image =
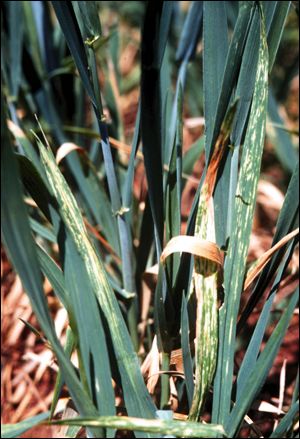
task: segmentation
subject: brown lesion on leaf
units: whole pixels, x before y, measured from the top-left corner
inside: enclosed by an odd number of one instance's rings
[[[219,135],[216,142],[210,162],[208,167],[207,172],[203,186],[207,186],[207,190],[206,199],[207,201],[212,196],[215,187],[219,166],[227,147],[229,143],[230,134],[232,129],[233,122],[237,107],[238,101],[235,101],[233,105],[229,109],[222,124]]]

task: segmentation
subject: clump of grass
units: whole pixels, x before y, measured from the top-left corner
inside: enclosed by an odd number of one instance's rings
[[[102,15],[113,20],[119,16],[114,1],[98,8],[98,2],[61,2],[6,2],[3,6],[3,39],[1,117],[2,139],[2,240],[12,264],[20,277],[40,326],[41,332],[27,324],[54,352],[59,368],[50,412],[15,425],[4,425],[4,437],[15,437],[42,420],[70,426],[69,437],[76,437],[79,427],[85,426],[90,437],[115,437],[117,430],[134,431],[135,437],[237,437],[270,371],[297,304],[298,289],[285,298],[271,335],[265,340],[275,296],[298,243],[298,188],[299,172],[296,152],[289,133],[281,129],[282,123],[270,79],[287,18],[295,13],[290,2],[192,2],[185,14],[175,2],[149,2],[144,11],[139,2],[135,2],[142,20],[140,74],[135,84],[141,92],[130,149],[126,145],[120,105],[121,81],[119,58],[122,33],[117,29],[103,32],[100,22]],[[272,140],[278,158],[289,181],[270,250],[248,271],[247,260],[266,136]],[[64,347],[56,334],[42,284],[43,276],[48,279],[57,298],[68,313],[68,329]],[[182,235],[182,203],[185,184],[202,150],[205,154],[205,166],[192,203],[186,227],[186,235]],[[296,417],[298,406],[298,392],[295,385],[292,401],[270,437],[296,437]],[[187,110],[191,117],[205,116],[205,130],[187,152],[183,152],[183,115]],[[247,347],[241,365],[234,367],[236,344],[241,340],[240,333],[258,302],[264,298],[264,304],[253,333],[244,336]],[[142,158],[149,190],[142,210],[133,193],[135,168]],[[65,383],[79,417],[57,419],[54,413]],[[147,300],[146,276],[152,275],[153,297]],[[241,310],[242,294],[250,287],[253,291]],[[181,367],[181,380],[172,378],[174,364]],[[147,384],[141,371],[148,369],[155,374]],[[122,394],[122,417],[116,402],[116,393]],[[75,353],[79,362],[76,367],[71,358]],[[266,133],[267,116],[272,121]],[[141,322],[140,304],[144,305]],[[202,77],[199,62],[203,63]]]

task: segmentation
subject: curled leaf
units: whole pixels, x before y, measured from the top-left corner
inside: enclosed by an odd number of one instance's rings
[[[173,238],[168,242],[163,251],[161,257],[161,262],[164,263],[167,257],[174,253],[179,252],[183,252],[191,254],[214,262],[218,264],[222,269],[223,265],[223,254],[217,245],[211,241],[203,240],[195,236],[180,235]]]
[[[84,148],[80,147],[75,144],[71,142],[65,142],[67,143],[63,143],[58,149],[56,155],[56,163],[59,164],[62,160],[64,158],[71,152],[75,150],[79,151],[79,152],[83,153],[85,152]]]
[[[249,286],[260,273],[276,251],[278,250],[290,240],[296,236],[299,232],[299,228],[298,228],[291,232],[283,238],[270,249],[261,256],[258,260],[254,267],[248,272],[244,285],[244,290],[246,290]]]

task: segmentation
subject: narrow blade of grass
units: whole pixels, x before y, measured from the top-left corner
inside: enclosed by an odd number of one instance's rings
[[[298,400],[291,406],[289,410],[286,414],[281,420],[279,424],[275,430],[271,433],[270,438],[282,438],[285,433],[293,426],[293,422],[294,422],[299,412],[299,400]]]
[[[158,255],[160,254],[163,243],[163,226],[164,210],[163,206],[162,149],[161,127],[162,109],[160,82],[160,69],[163,55],[165,48],[168,28],[162,26],[168,26],[170,21],[171,7],[165,8],[162,2],[151,3],[149,2],[147,6],[142,39],[142,68],[141,91],[141,118],[142,128],[141,132],[143,144],[144,161],[148,183],[150,204],[155,227],[155,236]]]
[[[219,96],[221,89],[222,81],[228,48],[228,38],[227,21],[225,3],[221,1],[216,1],[212,2],[204,2],[203,31],[203,44],[204,42],[203,55],[204,106],[205,124],[205,132],[207,141],[212,138],[214,126],[214,118],[216,111]],[[206,151],[209,152],[207,146],[206,144]]]
[[[181,215],[181,190],[182,182],[181,184],[182,176],[182,108],[183,102],[182,89],[180,88],[178,97],[177,110],[177,124],[176,134],[173,140],[173,145],[169,164],[165,191],[166,207],[165,209],[166,213],[166,240],[167,242],[174,236],[180,235]],[[178,268],[179,260],[178,255],[174,255],[168,260],[167,265],[168,276],[171,288],[174,284]]]
[[[79,412],[87,414],[96,415],[97,413],[96,409],[86,393],[78,379],[71,363],[65,355],[61,346],[58,341],[54,330],[54,326],[49,314],[48,307],[42,285],[42,278],[32,236],[30,229],[27,211],[22,198],[23,194],[19,177],[19,172],[16,159],[12,151],[8,131],[5,123],[6,117],[4,115],[4,103],[2,97],[1,108],[1,138],[3,147],[2,150],[1,173],[1,186],[6,190],[2,192],[1,203],[1,217],[3,241],[13,265],[18,273],[30,299],[33,310],[37,317],[43,332],[51,345],[57,357],[62,370],[63,375],[75,404]]]
[[[128,417],[101,417],[97,418],[77,418],[54,421],[51,424],[66,425],[78,425],[110,427],[120,430],[125,430],[147,432],[162,435],[173,435],[176,437],[203,438],[201,437],[212,438],[217,437],[216,434],[226,437],[223,429],[221,425],[199,423],[191,422],[177,421],[157,420],[159,419],[152,420]]]
[[[41,237],[53,243],[56,243],[56,237],[53,231],[49,228],[44,226],[39,222],[36,220],[32,218],[30,218],[30,223],[31,229]]]
[[[140,100],[139,102],[138,109],[135,124],[135,128],[132,143],[129,162],[128,165],[127,172],[125,180],[124,189],[122,194],[123,206],[130,209],[132,206],[132,202],[133,192],[132,190],[134,175],[136,152],[137,154],[140,138],[140,131],[141,109]]]
[[[43,60],[42,57],[41,49],[39,37],[34,15],[33,4],[26,2],[22,2],[23,9],[24,13],[25,23],[25,37],[29,43],[28,47],[31,49],[30,54],[32,58],[34,63],[34,67],[37,71],[37,73],[41,79],[46,72],[45,71]]]
[[[10,80],[11,94],[14,99],[17,99],[20,85],[21,81],[21,72],[22,50],[24,31],[23,8],[22,2],[8,2],[4,5],[8,8],[9,42],[10,75],[9,76]]]
[[[189,407],[190,408],[192,402],[194,390],[193,366],[190,348],[189,333],[189,323],[187,307],[187,303],[184,293],[182,296],[181,321],[181,341],[183,362],[185,378],[186,387]]]
[[[89,169],[85,173],[80,163],[78,156],[77,157],[75,152],[72,158],[73,163],[72,168],[74,177],[81,191],[96,222],[96,224],[101,225],[101,230],[118,256],[121,256],[120,244],[119,240],[117,219],[113,214],[111,204],[107,194],[104,189],[103,183],[96,174],[94,169]]]
[[[248,33],[249,21],[251,22],[252,4],[248,2],[241,2],[240,5],[238,18],[235,25],[234,31],[227,55],[221,90],[219,95],[217,107],[214,118],[213,125],[213,129],[211,132],[211,136],[205,140],[206,148],[206,167],[209,163],[210,157],[226,113],[228,109],[233,89],[236,83],[241,64],[245,41]],[[187,230],[187,234],[193,234],[200,191],[205,173],[203,173],[194,198],[188,221]]]
[[[19,154],[15,156],[17,158],[23,185],[28,192],[39,207],[44,215],[48,221],[51,221],[51,205],[56,206],[55,200],[52,198],[48,187],[47,180],[44,181],[39,172],[32,162],[25,156]]]
[[[225,194],[228,192],[228,207],[225,207],[227,218],[227,230],[226,239],[229,236],[232,225],[232,214],[234,210],[235,198],[237,184],[240,150],[242,144],[249,115],[255,82],[259,48],[260,32],[259,34],[260,19],[258,10],[256,9],[253,14],[251,22],[249,25],[249,30],[245,44],[240,70],[237,83],[235,96],[238,98],[238,105],[237,114],[233,131],[231,137],[231,152],[228,152],[228,159],[231,155],[231,160],[230,177],[228,182],[228,186],[224,188]]]
[[[273,144],[275,148],[275,151],[279,160],[286,170],[292,173],[294,169],[295,163],[297,160],[297,153],[292,142],[289,134],[283,130],[279,129],[275,127],[270,127],[268,133]],[[271,122],[277,124],[283,125],[283,121],[280,116],[278,110],[278,106],[275,100],[275,97],[270,89],[269,94],[268,113]]]
[[[276,356],[283,338],[285,335],[291,318],[298,300],[299,288],[290,299],[290,300],[287,308],[282,315],[276,327],[273,331],[264,349],[257,360],[256,365],[248,379],[239,398],[236,402],[225,425],[225,430],[229,437],[232,437],[237,431],[246,413],[265,380]]]
[[[263,8],[266,21],[266,31],[267,35],[268,35],[272,21],[274,17],[274,14],[276,9],[277,1],[271,1],[262,3]]]
[[[104,116],[99,83],[94,46],[95,41],[101,37],[101,28],[99,18],[97,12],[97,5],[86,2],[75,4],[79,8],[77,15],[79,17],[82,31],[81,35],[76,16],[71,3],[66,2],[62,2],[58,5],[56,1],[52,3],[67,41],[69,47],[78,69],[86,89],[92,101],[95,114],[101,138],[101,144],[105,167],[111,204],[113,215],[117,217],[118,231],[122,260],[122,272],[124,287],[128,293],[134,293],[136,289],[132,266],[133,266],[133,251],[130,228],[124,217],[124,208],[121,202],[121,197],[117,180],[116,172],[110,146],[108,131]],[[136,330],[132,330],[136,323],[134,312],[129,312],[130,331],[136,348],[137,348],[137,337]],[[86,47],[87,55],[82,40],[83,36]]]
[[[204,2],[203,37],[203,42],[204,46],[203,53],[203,78],[205,129],[205,140],[211,139],[214,127],[213,123],[217,106],[219,96],[221,89],[224,70],[228,48],[228,39],[227,18],[225,2],[219,1],[215,2]],[[214,197],[215,225],[216,241],[219,246],[225,246],[226,240],[226,232],[228,197],[228,183],[230,168],[230,157],[228,156],[220,179],[216,186]],[[207,158],[210,145],[206,143],[205,148]]]
[[[238,400],[242,392],[243,388],[248,381],[250,375],[256,367],[256,363],[260,348],[265,332],[270,315],[271,309],[274,299],[279,287],[280,282],[293,253],[293,247],[291,244],[289,250],[283,261],[273,284],[271,291],[265,303],[247,349],[240,367],[237,379],[237,383],[236,400]]]
[[[291,3],[290,1],[276,1],[276,8],[272,22],[271,26],[268,33],[269,62],[269,73],[272,70],[278,49],[287,16]]]
[[[87,93],[90,97],[94,105],[98,105],[96,99],[90,78],[88,64],[84,46],[82,40],[81,35],[71,3],[66,1],[61,1],[59,2],[53,1],[52,4],[60,24],[62,30],[66,38],[68,45],[73,56]]]
[[[123,387],[123,391],[126,407],[129,413],[152,417],[154,417],[155,407],[152,401],[143,381],[137,357],[133,350],[132,344],[123,318],[118,303],[109,283],[102,262],[98,257],[89,239],[79,208],[56,163],[51,151],[46,149],[40,141],[38,143],[42,159],[51,188],[60,207],[60,212],[62,219],[71,235],[77,250],[88,274],[91,290],[96,296],[104,317],[106,324],[110,331]]]
[[[41,422],[45,420],[49,416],[49,412],[45,412],[27,419],[15,424],[1,424],[1,437],[4,438],[14,438],[18,437]]]
[[[37,168],[41,175],[43,175],[42,167],[41,167],[38,155],[36,151],[31,143],[20,126],[20,122],[15,113],[16,119],[13,121],[8,121],[8,127],[10,131],[13,135],[19,147],[19,151],[32,161],[36,168]],[[14,117],[14,113],[11,111],[12,118]],[[10,108],[11,110],[11,105]]]
[[[283,205],[277,222],[275,234],[272,243],[272,248],[281,239],[298,226],[299,222],[298,216],[299,208],[299,164],[297,164],[294,170],[294,172],[290,181]],[[287,246],[285,246],[277,252],[272,258],[263,270],[258,279],[247,304],[242,312],[240,319],[237,326],[237,331],[238,333],[256,305],[261,296],[262,292],[264,291],[276,272],[277,269]]]
[[[55,412],[64,383],[63,377],[61,372],[59,369],[59,371],[56,378],[52,400],[51,405],[49,418],[51,419],[53,416]],[[70,358],[73,351],[75,347],[76,342],[75,341],[74,335],[70,327],[68,327],[66,333],[66,339],[65,343],[64,350],[68,358]]]
[[[57,297],[66,309],[70,312],[69,300],[68,295],[66,291],[65,283],[62,271],[56,263],[48,254],[43,248],[36,244],[37,257],[38,256],[40,267],[43,273],[47,278],[52,286],[55,293]]]
[[[191,4],[185,20],[182,32],[180,38],[176,54],[176,61],[188,60],[194,56],[200,34],[202,20],[203,10],[203,1],[193,1]]]
[[[236,193],[234,214],[227,258],[225,262],[224,275],[225,302],[220,312],[226,312],[224,332],[224,337],[221,341],[222,348],[219,352],[218,362],[219,367],[216,373],[221,375],[222,386],[217,393],[219,401],[218,422],[225,422],[230,409],[233,367],[233,360],[235,344],[235,335],[236,321],[246,264],[246,259],[249,243],[256,197],[256,191],[264,143],[268,82],[268,56],[266,40],[264,17],[261,20],[259,57],[258,62],[253,100],[247,132],[244,145],[238,184]]]
[[[76,320],[76,327],[79,328],[78,333],[78,340],[89,391],[90,395],[94,397],[97,402],[97,406],[98,410],[101,415],[115,415],[115,398],[112,386],[111,375],[108,352],[102,323],[95,296],[92,291],[88,275],[79,253],[68,231],[67,233],[65,243],[64,273],[66,286],[68,293],[70,302],[74,311],[74,316]],[[107,433],[107,437],[114,437],[114,433],[111,431]]]
[[[209,139],[207,138],[206,143],[207,147],[206,154],[208,162],[211,155],[213,146],[215,143],[227,110],[232,92],[237,79],[241,63],[244,46],[248,31],[250,18],[253,11],[253,6],[250,2],[242,1],[240,5],[238,18],[235,26],[234,31],[227,55],[226,64],[223,78],[221,91],[219,96],[217,108],[213,125],[214,128]]]

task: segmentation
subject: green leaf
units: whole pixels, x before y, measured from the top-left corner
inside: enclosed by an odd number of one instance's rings
[[[270,436],[270,438],[282,438],[289,430],[293,424],[293,423],[299,412],[299,400],[298,400],[291,406],[289,410],[286,414],[281,420],[278,426],[277,427]]]
[[[81,77],[87,93],[96,107],[97,102],[92,85],[89,73],[89,68],[85,51],[81,35],[71,2],[65,1],[61,1],[59,2],[53,1],[52,5],[56,14],[62,30],[64,34],[71,53],[73,57]]]
[[[109,142],[108,138],[107,127],[103,120],[103,115],[100,92],[98,80],[96,73],[96,67],[94,54],[93,50],[88,59],[86,54],[77,20],[71,3],[66,1],[52,3],[56,14],[66,39],[68,45],[81,77],[86,90],[91,99],[94,108],[101,137],[101,143],[107,175],[110,195],[112,205],[112,209],[115,214],[121,210],[121,202]],[[85,14],[89,16],[89,24],[94,26],[96,18],[90,17],[92,12],[91,7],[87,3],[81,7]],[[92,78],[90,78],[89,71],[92,71]],[[85,20],[82,21],[85,30]]]
[[[183,361],[185,380],[186,385],[189,408],[191,407],[192,399],[193,399],[194,387],[193,366],[190,348],[189,333],[189,324],[187,308],[187,303],[184,293],[182,296],[181,321],[181,342]]]
[[[56,379],[51,406],[49,418],[51,419],[53,416],[59,399],[62,388],[64,383],[62,374],[60,370],[59,371],[56,378]],[[66,333],[66,340],[64,348],[66,355],[70,358],[73,351],[75,347],[76,342],[74,336],[74,335],[70,327],[68,327]]]
[[[231,136],[232,153],[228,152],[226,164],[228,167],[228,158],[231,162],[230,167],[230,175],[228,183],[222,183],[225,200],[228,192],[228,206],[225,206],[227,226],[225,241],[228,237],[232,226],[232,213],[234,209],[236,190],[238,175],[240,151],[248,121],[254,89],[259,49],[260,34],[259,30],[260,24],[259,10],[255,9],[249,26],[249,30],[245,44],[236,89],[235,95],[238,100],[238,105],[234,127]],[[220,179],[219,184],[223,182],[223,175]],[[216,191],[221,192],[217,185]]]
[[[298,217],[299,207],[299,163],[297,163],[295,167],[294,172],[290,181],[283,205],[276,225],[276,229],[272,244],[274,246],[281,239],[298,226],[299,221]],[[283,255],[286,250],[287,245],[277,252],[273,256],[260,275],[252,292],[252,294],[248,302],[241,315],[237,328],[238,333],[256,305],[263,291],[264,291],[276,272]]]
[[[29,224],[27,211],[22,198],[23,195],[20,180],[16,178],[19,174],[16,158],[13,153],[11,147],[10,139],[6,124],[6,119],[3,114],[4,110],[4,103],[2,98],[1,130],[2,155],[1,168],[1,204],[2,208],[1,213],[3,238],[9,254],[22,280],[25,281],[25,288],[31,292],[34,303],[44,323],[44,329],[48,332],[53,332],[53,325],[48,310],[47,303],[43,293],[41,273],[40,273]]]
[[[283,130],[276,127],[272,127],[270,126],[267,133],[271,140],[275,148],[275,151],[279,160],[286,170],[290,172],[293,172],[295,164],[297,160],[297,154],[294,146],[292,142],[289,134]],[[277,124],[283,125],[283,121],[280,116],[278,110],[278,105],[275,100],[275,98],[271,90],[269,90],[268,114],[271,122]]]
[[[253,6],[251,2],[243,1],[239,3],[239,14],[235,26],[233,35],[227,55],[220,94],[219,93],[217,106],[212,124],[213,128],[209,134],[210,138],[205,138],[206,150],[206,166],[208,166],[212,151],[220,131],[221,125],[224,119],[229,106],[232,95],[232,90],[234,89],[239,73],[242,61],[245,42],[248,35],[249,22],[251,22],[251,15]],[[187,234],[193,234],[194,227],[199,196],[205,172],[203,174],[194,198],[188,221],[187,230]],[[217,211],[220,206],[220,201],[217,200]],[[233,212],[229,205],[228,211]],[[220,188],[216,188],[217,192],[221,189]]]
[[[228,36],[226,6],[224,1],[214,1],[212,2],[204,2],[203,31],[203,42],[204,46],[203,53],[203,80],[205,127],[205,139],[211,139],[214,127],[213,123],[217,107],[218,99],[221,91],[222,81],[228,48]],[[222,176],[216,186],[214,197],[215,225],[216,241],[219,246],[225,246],[227,236],[226,235],[227,212],[228,206],[228,195],[230,164],[229,156],[223,169]],[[207,156],[209,150],[209,146],[207,143],[205,148]]]
[[[95,395],[98,410],[101,415],[115,415],[115,399],[112,384],[110,366],[104,331],[95,295],[93,293],[88,274],[81,258],[69,232],[67,232],[64,244],[65,248],[64,261],[64,271],[66,286],[76,321],[76,326],[78,329],[78,341],[87,380],[90,396]],[[106,437],[114,437],[114,433],[111,430]]]
[[[247,382],[250,375],[256,367],[256,363],[260,348],[265,332],[270,315],[272,305],[284,273],[293,253],[293,245],[290,245],[289,251],[285,257],[282,263],[275,279],[269,295],[265,303],[247,349],[240,367],[237,379],[237,384],[236,399],[238,400],[244,386]]]
[[[138,150],[140,138],[140,130],[141,108],[140,100],[139,102],[136,119],[135,124],[135,128],[132,143],[129,161],[125,180],[124,189],[122,195],[123,206],[130,209],[132,208],[133,186],[134,175],[135,165],[135,160],[136,154]]]
[[[177,102],[176,106],[177,110],[176,125],[176,132],[173,141],[170,160],[168,167],[168,171],[165,192],[166,208],[165,206],[166,216],[166,241],[168,242],[172,237],[180,235],[181,219],[181,202],[182,182],[181,184],[182,176],[182,126],[183,124],[182,119],[183,99],[181,86],[179,83],[179,92],[177,98]],[[173,286],[175,281],[180,259],[178,253],[167,260],[167,269],[170,280],[170,285]]]
[[[266,40],[264,18],[261,19],[259,58],[258,62],[253,100],[250,115],[243,151],[234,208],[231,235],[224,270],[224,283],[225,301],[220,313],[226,313],[223,331],[224,335],[221,340],[221,349],[219,353],[217,374],[221,374],[220,384],[222,382],[218,399],[218,422],[225,422],[230,409],[235,341],[235,335],[236,321],[246,265],[246,260],[249,243],[256,198],[256,192],[260,170],[261,159],[264,144],[268,83],[268,56]]]
[[[50,411],[43,413],[32,417],[15,424],[2,424],[1,427],[1,437],[4,438],[14,438],[18,437],[25,432],[38,424],[48,418]]]
[[[40,79],[44,76],[45,72],[44,64],[43,62],[41,50],[41,42],[39,38],[37,26],[35,19],[33,8],[33,3],[24,1],[22,3],[24,13],[25,23],[25,29],[24,42],[29,51],[33,61],[35,70],[36,70]]]
[[[193,1],[190,6],[184,23],[176,53],[176,61],[187,61],[194,56],[200,34],[203,10],[203,1]]]
[[[189,175],[192,174],[193,169],[196,162],[199,158],[204,149],[205,140],[205,136],[201,136],[198,140],[195,141],[185,153],[183,156],[183,160],[182,167],[183,174]],[[186,182],[183,182],[183,186],[184,184]]]
[[[139,418],[123,417],[109,417],[87,418],[76,418],[66,419],[59,421],[53,421],[52,424],[65,425],[78,425],[111,427],[120,430],[126,430],[156,433],[160,435],[174,435],[175,437],[204,438],[215,438],[217,434],[222,437],[226,437],[223,429],[221,425],[198,423],[192,422],[161,420],[151,420]]]
[[[274,17],[274,14],[276,9],[277,1],[271,1],[267,2],[263,2],[262,5],[266,21],[266,31],[267,35],[268,35],[272,21]]]
[[[269,61],[269,72],[271,72],[276,56],[281,39],[284,28],[284,26],[291,2],[289,1],[276,1],[276,9],[274,13],[273,19],[268,34]]]
[[[101,225],[101,231],[104,235],[118,256],[120,256],[120,245],[119,241],[117,220],[113,213],[112,207],[110,201],[101,181],[99,179],[94,169],[89,169],[85,173],[75,152],[72,158],[73,163],[72,168],[74,177],[86,202],[96,221],[96,224]]]
[[[56,243],[56,237],[52,229],[48,228],[49,227],[44,226],[39,222],[32,218],[29,219],[30,223],[31,229],[41,237],[53,243]]]
[[[122,271],[124,287],[127,292],[132,293],[136,291],[132,267],[133,253],[132,243],[130,229],[123,216],[123,208],[115,170],[108,135],[108,131],[103,112],[96,60],[93,44],[93,41],[99,37],[101,30],[98,14],[96,15],[97,5],[89,2],[75,3],[76,9],[79,8],[76,19],[72,6],[69,2],[60,2],[60,5],[53,1],[53,5],[70,49],[86,89],[89,94],[92,101],[101,138],[101,145],[105,166],[112,210],[117,219],[122,259]],[[87,57],[83,44],[77,20],[80,20],[83,35],[87,49]],[[91,73],[91,80],[89,80],[89,70]]]
[[[68,294],[67,294],[63,275],[62,271],[56,263],[47,253],[40,245],[36,245],[37,256],[38,256],[40,267],[43,273],[48,279],[57,297],[70,314],[70,308]]]
[[[256,366],[253,370],[244,386],[239,399],[236,402],[225,425],[225,430],[229,437],[233,437],[242,421],[246,413],[265,380],[277,354],[281,343],[285,335],[295,307],[298,301],[299,289],[292,296],[286,309],[272,333],[257,361]]]
[[[35,166],[28,157],[18,154],[17,155],[18,164],[20,171],[21,175],[23,184],[25,188],[39,207],[47,219],[51,222],[51,206],[57,208],[55,201],[51,195],[49,191],[48,185]]]
[[[106,39],[102,35],[98,12],[98,5],[94,2],[83,1],[79,2],[73,2],[73,6],[77,21],[81,31],[86,50],[88,64],[91,75],[91,80],[95,98],[96,100],[94,108],[97,116],[101,118],[103,114],[103,109],[98,76],[95,52],[95,43]]]
[[[296,402],[296,401],[299,397],[299,366],[298,368],[297,375],[295,380],[293,394],[292,399],[292,403]]]
[[[225,2],[221,1],[215,1],[213,2],[204,2],[203,29],[203,77],[205,129],[205,133],[207,141],[211,139],[214,127],[213,124],[220,92],[228,48],[228,40],[227,19],[226,15]],[[209,151],[206,146],[207,153]]]
[[[163,243],[163,219],[164,215],[163,200],[163,183],[162,148],[161,129],[162,108],[160,84],[160,70],[162,58],[166,42],[166,33],[168,29],[162,29],[161,24],[163,22],[169,23],[169,18],[162,15],[164,10],[169,16],[170,9],[163,9],[163,2],[149,2],[147,6],[142,39],[142,55],[141,104],[141,133],[143,145],[144,160],[149,190],[149,196],[151,208],[155,229],[155,236],[158,255],[160,254]],[[160,39],[161,32],[163,32],[164,40]]]
[[[162,141],[162,150],[161,152],[162,160],[165,170],[165,164],[169,163],[172,148],[176,130],[177,104],[178,86],[181,81],[180,75],[181,65],[179,70],[176,87],[175,97],[172,109],[172,102],[173,96],[171,78],[172,73],[170,55],[170,47],[167,45],[163,59],[160,74],[160,84],[162,107],[162,135],[161,133]],[[163,184],[165,187],[166,179],[166,175],[163,176]]]
[[[172,340],[171,339],[169,331],[168,321],[172,321],[174,311],[172,305],[169,295],[166,295],[167,289],[167,284],[166,277],[164,269],[160,263],[157,282],[154,299],[154,312],[155,332],[157,336],[158,349],[164,353],[170,353]]]
[[[242,1],[239,4],[239,15],[235,26],[234,31],[228,52],[226,62],[223,78],[221,91],[219,96],[217,108],[213,124],[214,128],[210,137],[206,139],[207,151],[206,149],[207,165],[213,148],[218,135],[227,110],[234,86],[236,82],[241,64],[245,41],[247,37],[249,25],[249,22],[253,8],[252,2]]]
[[[87,35],[86,35],[89,40],[94,40],[92,39],[99,38],[102,34],[101,26],[100,24],[99,17],[98,6],[96,2],[85,1],[77,2],[82,16],[82,21]],[[86,44],[92,45],[91,41],[87,41]]]
[[[88,415],[96,415],[97,412],[92,402],[84,390],[76,375],[72,364],[65,355],[57,339],[53,323],[50,317],[49,311],[42,284],[42,278],[34,243],[29,224],[28,214],[23,201],[23,195],[16,158],[12,151],[8,130],[5,124],[6,118],[4,115],[4,102],[2,96],[1,109],[1,138],[2,150],[1,173],[1,186],[2,190],[1,205],[1,221],[3,241],[10,259],[13,265],[20,277],[23,285],[30,299],[32,308],[47,339],[51,345],[58,359],[63,375],[75,404],[80,413]]]
[[[122,383],[123,392],[126,406],[128,413],[138,415],[148,416],[149,418],[154,417],[155,407],[147,390],[143,381],[137,357],[133,350],[132,344],[123,318],[118,303],[107,278],[102,262],[98,257],[92,244],[89,238],[78,206],[65,180],[56,164],[55,160],[50,150],[47,150],[39,140],[38,144],[43,164],[53,193],[59,205],[61,217],[69,232],[76,247],[76,249],[88,274],[91,290],[96,296],[105,320],[107,326],[111,334],[113,345]]]
[[[22,2],[14,1],[12,2],[5,2],[6,6],[8,9],[8,18],[9,36],[8,40],[9,48],[9,70],[10,88],[10,92],[13,98],[17,100],[20,85],[21,81],[22,64],[22,52],[24,24],[23,13],[23,7]]]
[[[161,17],[159,25],[159,33],[158,50],[156,54],[157,56],[157,60],[154,64],[156,68],[160,69],[163,59],[164,55],[168,37],[168,36],[174,4],[174,1],[166,1],[168,2],[162,1],[162,10]]]

